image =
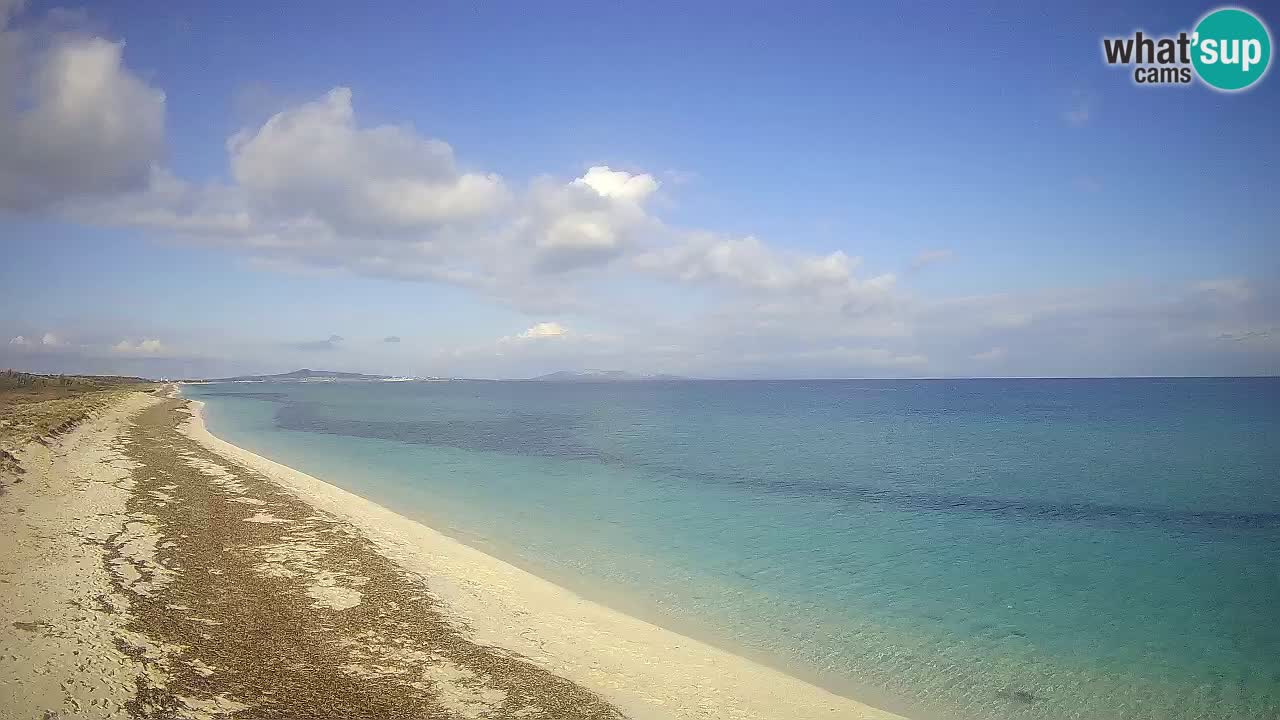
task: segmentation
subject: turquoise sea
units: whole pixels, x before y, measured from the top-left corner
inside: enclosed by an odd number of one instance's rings
[[[696,382],[591,384],[523,382],[265,383],[186,386],[183,393],[206,402],[209,429],[224,439],[322,478],[620,609],[761,660],[855,698],[920,719],[1280,719],[1280,378],[1175,379]]]

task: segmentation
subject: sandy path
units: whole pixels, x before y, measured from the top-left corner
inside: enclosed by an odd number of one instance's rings
[[[0,497],[0,531],[4,551],[0,552],[0,715],[6,719],[78,717],[127,718],[125,704],[133,697],[136,680],[144,670],[118,646],[128,635],[123,627],[129,616],[129,599],[115,591],[109,569],[103,564],[104,545],[125,523],[125,506],[131,490],[130,463],[124,456],[121,434],[133,413],[158,401],[153,397],[138,392],[100,417],[88,421],[51,445],[31,444],[17,455],[27,472]]]

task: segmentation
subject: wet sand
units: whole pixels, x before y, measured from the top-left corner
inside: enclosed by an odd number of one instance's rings
[[[49,447],[35,446],[20,457],[28,472],[0,501],[0,515],[17,551],[0,560],[0,616],[14,619],[0,628],[0,705],[11,717],[278,718],[896,718],[713,647],[606,608],[359,497],[212,437],[186,400],[138,394]]]

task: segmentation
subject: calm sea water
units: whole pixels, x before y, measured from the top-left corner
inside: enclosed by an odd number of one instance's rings
[[[564,384],[505,382],[326,384],[227,384],[186,387],[184,393],[207,402],[209,427],[224,438],[395,509],[615,606],[760,659],[849,695],[917,718],[1040,719],[1174,718],[1267,719],[1280,718],[1280,379],[1125,379]]]

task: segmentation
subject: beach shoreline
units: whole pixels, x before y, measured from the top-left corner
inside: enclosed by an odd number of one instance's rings
[[[535,559],[494,537],[469,531],[452,523],[448,517],[430,508],[415,508],[411,513],[368,498],[338,483],[359,481],[350,471],[331,477],[332,482],[319,479],[324,473],[315,470],[307,471],[280,461],[272,461],[334,486],[410,521],[422,525],[463,545],[558,587],[575,596],[690,640],[702,643],[736,658],[743,659],[843,698],[883,711],[891,718],[907,717],[913,720],[931,720],[940,717],[918,707],[905,707],[902,699],[883,689],[861,684],[846,676],[831,672],[825,673],[800,665],[783,655],[774,654],[725,637],[716,626],[687,617],[678,617],[655,609],[651,599],[629,595],[626,589],[591,581],[562,567]],[[200,418],[209,434],[232,445],[237,443],[224,439],[210,428],[206,404],[191,397],[191,401],[206,407]],[[264,450],[253,450],[252,439],[247,441],[241,436],[239,448],[269,460]]]
[[[520,654],[538,665],[598,693],[632,718],[784,718],[829,717],[902,720],[901,716],[871,706],[705,642],[675,632],[601,604],[442,532],[300,471],[264,457],[215,436],[204,424],[199,401],[190,401],[191,417],[181,431],[210,451],[264,475],[317,510],[342,518],[370,540],[382,555],[425,581],[454,621],[466,627],[477,642]]]
[[[300,500],[269,478],[206,449],[179,431],[191,418],[188,402],[169,390],[136,392],[97,411],[74,430],[31,442],[16,454],[24,473],[0,475],[8,490],[0,504],[0,519],[15,548],[0,556],[0,612],[12,621],[0,624],[0,716],[7,718],[91,718],[345,720],[524,718],[619,720],[625,715],[598,695],[507,650],[474,642],[460,625],[445,617],[425,582],[378,554],[355,527]]]

